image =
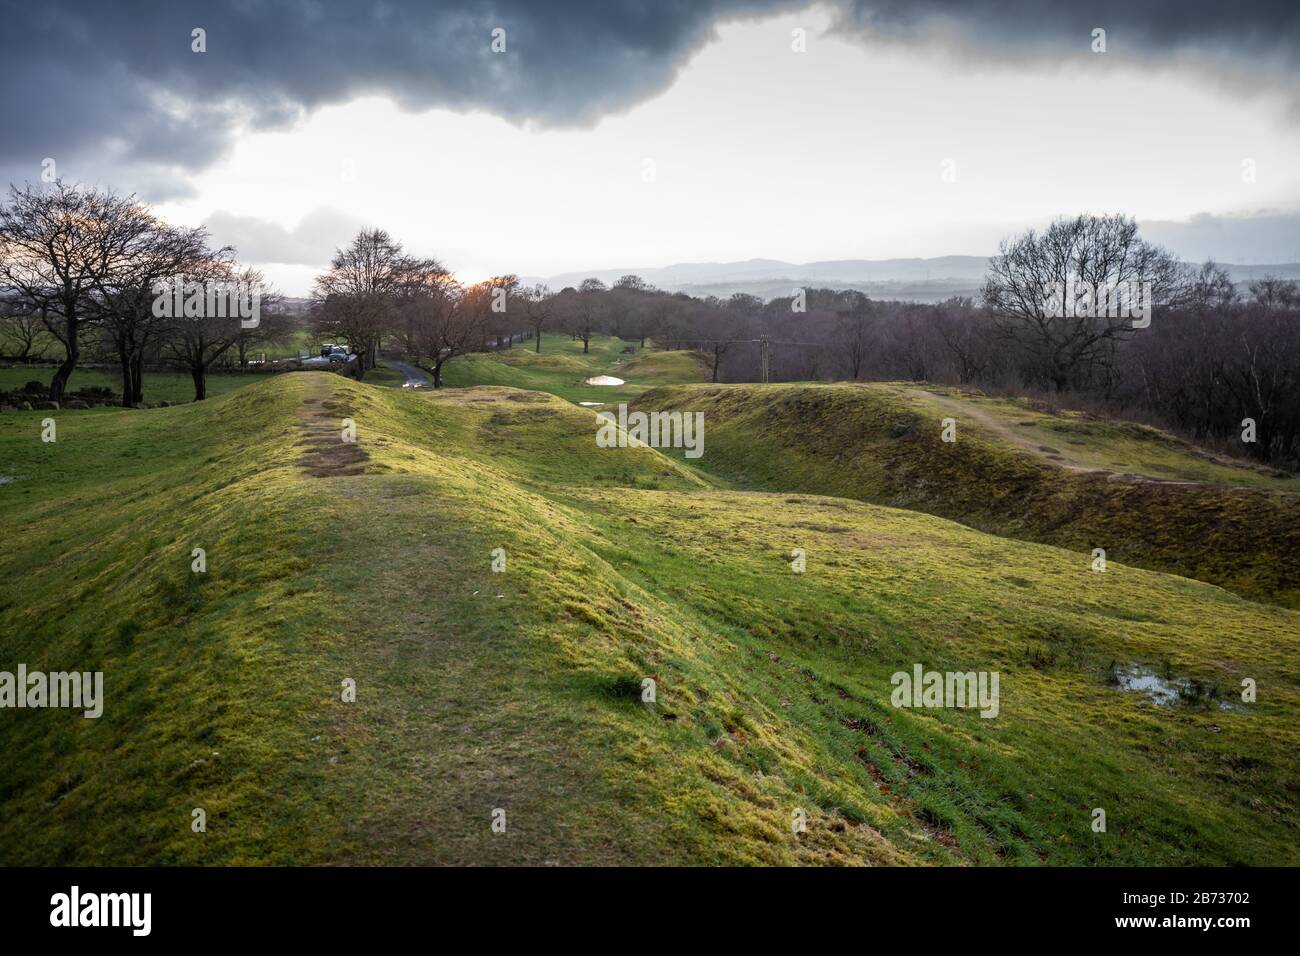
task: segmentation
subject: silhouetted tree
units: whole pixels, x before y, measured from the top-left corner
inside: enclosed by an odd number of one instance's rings
[[[1098,217],[1083,215],[1055,220],[1042,234],[1034,230],[1003,241],[991,262],[983,301],[1005,334],[1016,339],[1033,358],[1039,374],[1059,391],[1086,381],[1089,370],[1110,357],[1113,342],[1133,331],[1131,319],[1119,315],[1119,309],[1097,309],[1087,298],[1087,290],[1103,290],[1113,295],[1137,283],[1137,289],[1150,282],[1152,304],[1165,304],[1175,290],[1180,271],[1179,263],[1168,252],[1139,238],[1136,221],[1122,215]],[[1052,299],[1062,295],[1059,309]]]
[[[119,197],[111,192],[66,185],[60,180],[46,187],[11,187],[8,204],[0,208],[0,284],[11,290],[22,308],[44,315],[48,331],[64,345],[65,357],[54,373],[50,386],[51,399],[61,402],[68,381],[79,360],[84,326],[94,321],[96,291],[109,281],[142,236],[152,228],[153,216],[133,197]]]

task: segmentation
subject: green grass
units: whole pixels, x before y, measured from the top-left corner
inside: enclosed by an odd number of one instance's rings
[[[1105,419],[1066,409],[1047,410],[1038,402],[1020,398],[992,398],[979,393],[932,386],[895,386],[896,393],[913,401],[921,409],[927,402],[939,410],[954,411],[987,433],[991,432],[1063,466],[1121,474],[1137,474],[1163,480],[1219,484],[1227,486],[1300,491],[1300,477],[1257,466],[1247,461],[1216,457],[1179,438],[1146,425],[1119,420]]]
[[[684,351],[658,352],[640,351],[629,356],[620,351],[631,343],[607,335],[591,339],[589,354],[584,354],[582,343],[557,334],[547,334],[542,337],[542,353],[534,353],[532,340],[508,350],[471,354],[453,359],[444,369],[444,383],[451,387],[498,385],[548,392],[572,402],[599,402],[609,404],[631,401],[648,388],[660,385],[708,381],[708,371],[695,354]],[[624,380],[624,386],[593,386],[584,384],[586,379],[606,374]]]
[[[46,333],[40,346],[32,355],[46,360],[44,364],[25,365],[15,364],[10,367],[0,367],[0,391],[19,389],[29,381],[38,381],[47,386],[62,355],[62,345]],[[187,372],[146,371],[144,377],[144,400],[148,403],[163,401],[188,402],[193,400],[194,394],[192,379]],[[248,356],[254,360],[264,354],[269,361],[294,357],[300,354],[317,355],[319,351],[319,335],[304,329],[291,334],[286,341],[251,349]],[[121,372],[115,367],[83,367],[75,369],[69,383],[69,388],[74,391],[84,388],[107,387],[117,396],[121,394]],[[209,398],[228,393],[265,377],[262,373],[225,372],[217,370],[210,373],[207,380],[207,394]],[[17,346],[0,328],[0,354],[15,354]]]
[[[1097,576],[1071,551],[993,536],[931,515],[831,497],[745,491],[648,448],[598,449],[593,413],[546,395],[500,388],[410,392],[308,374],[277,377],[207,402],[145,412],[60,413],[57,444],[39,441],[41,412],[0,417],[0,499],[2,668],[104,670],[107,702],[98,721],[60,710],[0,711],[0,863],[521,863],[1296,864],[1299,689],[1294,671],[1300,613],[1245,601],[1215,587],[1114,562]],[[1001,673],[1001,715],[988,721],[969,711],[891,708],[889,675],[917,664]],[[1231,702],[1243,676],[1258,681],[1260,702],[1221,709],[1212,698],[1162,709],[1107,684],[1112,664],[1143,663],[1200,681]],[[190,832],[191,808],[207,809],[208,833]],[[190,572],[193,547],[207,549],[208,573]],[[644,678],[658,684],[653,707],[636,699]],[[338,441],[342,418],[356,421],[358,443]],[[357,703],[339,701],[342,678],[357,680]],[[1108,833],[1091,832],[1092,808],[1107,810]],[[507,810],[507,833],[490,832],[492,809]],[[806,573],[790,570],[791,548],[807,551]],[[505,574],[490,571],[495,548],[509,556]],[[808,813],[808,832],[791,832],[795,809]]]
[[[376,367],[367,370],[364,374],[364,383],[379,386],[401,388],[407,377],[402,373],[381,363]]]
[[[161,401],[178,402],[191,402],[195,398],[192,377],[186,372],[162,372],[146,371],[144,375],[144,401],[149,404]],[[76,391],[85,388],[108,388],[118,397],[121,393],[121,374],[115,370],[92,368],[78,368],[73,373],[68,384],[70,391]],[[0,368],[0,390],[20,390],[28,381],[37,381],[48,387],[55,367],[42,365]],[[252,383],[264,380],[268,375],[261,373],[231,373],[211,372],[207,378],[207,397],[211,398],[228,393]]]
[[[258,353],[265,351],[268,360],[273,360],[287,358],[293,358],[303,354],[314,356],[318,355],[322,343],[320,335],[308,329],[302,329],[293,333],[283,342],[278,342],[271,346],[263,349],[258,349]]]
[[[1012,538],[1056,545],[1079,553],[1074,560],[1086,568],[1093,548],[1104,548],[1109,560],[1179,574],[1220,585],[1242,595],[1294,607],[1300,606],[1300,497],[1286,480],[1274,479],[1253,470],[1206,463],[1190,448],[1137,425],[1061,418],[1059,424],[1090,441],[1104,439],[1098,458],[1124,448],[1126,458],[1161,459],[1174,470],[1214,469],[1217,477],[1241,476],[1243,488],[1220,483],[1187,484],[1133,480],[1097,472],[1074,472],[982,421],[967,402],[948,396],[941,405],[928,389],[884,383],[679,386],[646,392],[637,405],[646,410],[687,410],[705,413],[705,453],[695,464],[742,487],[831,495],[921,510]],[[957,422],[957,441],[941,441],[944,417]],[[1043,430],[1058,423],[1038,415]]]

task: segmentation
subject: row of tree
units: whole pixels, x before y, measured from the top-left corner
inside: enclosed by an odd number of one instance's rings
[[[205,398],[207,370],[232,347],[245,351],[255,339],[272,333],[274,321],[259,329],[244,328],[237,316],[157,308],[162,285],[179,282],[206,289],[225,287],[255,291],[264,305],[273,305],[273,297],[258,271],[240,267],[231,247],[213,248],[203,227],[180,227],[164,222],[139,200],[101,190],[70,186],[60,181],[41,187],[11,188],[7,203],[0,207],[0,288],[8,333],[25,357],[42,335],[54,338],[63,354],[50,382],[50,398],[61,401],[88,340],[117,360],[122,374],[122,404],[129,406],[143,401],[143,372],[147,362],[161,359],[192,374],[196,400]]]
[[[522,286],[515,275],[502,275],[474,284],[463,284],[439,260],[412,255],[385,230],[367,228],[334,254],[328,269],[316,279],[311,302],[310,323],[321,337],[338,339],[357,355],[355,374],[362,376],[377,363],[381,348],[394,348],[432,372],[435,387],[442,387],[442,369],[449,360],[468,352],[511,347],[526,336],[540,353],[544,332],[563,331],[581,342],[586,353],[595,334],[610,334],[644,343],[670,327],[669,318],[679,317],[678,332],[690,330],[687,310],[699,320],[698,300],[659,293],[635,276],[626,276],[610,288],[595,278],[555,292],[544,285]]]
[[[358,234],[347,246],[336,251],[328,269],[315,281],[310,315],[312,326],[321,336],[343,341],[356,356],[354,373],[360,378],[375,365],[381,348],[390,343],[432,373],[434,386],[441,387],[444,364],[456,356],[486,348],[497,336],[512,336],[505,318],[511,297],[517,298],[518,281],[510,275],[471,285],[462,284],[436,259],[411,255],[383,229],[368,229]]]
[[[367,229],[338,251],[314,286],[309,321],[320,335],[348,344],[358,378],[375,365],[381,349],[395,349],[430,371],[439,388],[446,363],[467,352],[504,348],[526,338],[540,352],[545,331],[568,333],[588,350],[593,336],[607,334],[661,348],[693,350],[706,358],[713,381],[755,381],[764,362],[773,380],[902,379],[977,386],[1014,393],[1055,393],[1124,414],[1136,413],[1203,441],[1238,441],[1246,418],[1253,420],[1255,440],[1244,449],[1262,460],[1293,467],[1300,463],[1300,292],[1293,281],[1260,278],[1243,297],[1224,269],[1211,262],[1192,268],[1140,238],[1135,221],[1124,216],[1077,216],[1006,240],[993,260],[980,302],[960,297],[936,305],[874,301],[857,291],[807,289],[765,302],[748,295],[700,298],[657,290],[632,274],[607,287],[595,278],[560,290],[521,285],[513,274],[464,285],[439,260],[410,254],[383,229]],[[13,189],[0,215],[0,294],[10,317],[10,338],[29,343],[37,332],[54,336],[64,353],[49,390],[60,399],[87,335],[121,364],[124,405],[142,400],[142,368],[153,358],[190,370],[200,400],[207,370],[229,352],[245,362],[249,348],[286,333],[273,310],[252,330],[224,317],[159,317],[154,308],[156,282],[178,276],[199,281],[236,280],[264,288],[260,274],[237,266],[232,248],[213,249],[204,230],[165,224],[134,199],[57,183],[47,189]],[[1100,300],[1096,290],[1134,291],[1136,301]]]
[[[871,301],[854,292],[809,290],[809,313],[798,317],[799,342],[786,342],[790,314],[765,306],[746,322],[745,340],[733,344],[723,358],[720,381],[754,381],[760,366],[759,346],[748,340],[767,334],[773,343],[770,362],[772,380],[904,380],[977,387],[995,394],[1027,395],[1053,404],[1148,421],[1195,440],[1290,469],[1300,468],[1300,302],[1291,286],[1280,284],[1289,304],[1269,294],[1279,283],[1260,282],[1245,296],[1237,294],[1221,269],[1211,266],[1222,297],[1175,302],[1156,310],[1150,326],[1088,344],[1076,364],[1060,376],[1047,334],[1009,328],[1006,319],[966,297],[935,304]],[[1254,421],[1253,442],[1242,443],[1245,418]],[[1079,341],[1062,335],[1061,344]]]
[[[654,290],[636,276],[625,276],[609,289],[593,278],[555,293],[539,288],[520,290],[525,325],[540,349],[541,330],[562,331],[588,343],[593,334],[611,334],[664,348],[693,350],[706,357],[714,382],[756,381],[766,348],[771,380],[909,380],[977,386],[1004,393],[1030,394],[1156,422],[1198,441],[1221,445],[1283,467],[1300,467],[1300,290],[1293,281],[1265,277],[1251,282],[1243,295],[1224,269],[1211,261],[1192,268],[1140,237],[1135,221],[1125,216],[1077,216],[1007,239],[994,259],[980,299],[956,298],[937,304],[874,301],[858,291],[806,289],[766,302],[741,293],[724,300]],[[1117,302],[1098,295],[1100,290],[1123,293]]]

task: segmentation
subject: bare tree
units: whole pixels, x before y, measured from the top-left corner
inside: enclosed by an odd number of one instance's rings
[[[869,304],[864,298],[863,302],[857,304],[839,317],[835,334],[835,346],[845,367],[854,381],[858,380],[861,376],[872,348],[873,328],[873,321],[869,311]]]
[[[1189,267],[1175,298],[1175,306],[1197,312],[1226,309],[1235,304],[1239,297],[1236,289],[1227,271],[1212,260],[1208,260],[1198,267]]]
[[[597,331],[604,328],[607,315],[606,294],[603,287],[598,280],[585,280],[578,291],[569,297],[567,304],[569,330],[582,342],[584,354],[589,354],[590,341]],[[597,283],[599,288],[591,286],[593,282]]]
[[[280,298],[276,296],[262,299],[262,312],[258,326],[246,328],[241,325],[237,331],[233,349],[236,364],[242,369],[247,368],[256,350],[288,342],[298,329],[298,322],[295,316],[276,310]]]
[[[679,324],[684,314],[683,303],[674,297],[646,287],[644,291],[639,292],[636,297],[639,301],[632,311],[635,335],[639,340],[639,347],[644,349],[649,338],[658,343],[660,338],[666,338],[676,334],[679,338],[685,336],[686,329]]]
[[[20,303],[6,304],[4,313],[0,315],[0,327],[8,339],[18,346],[18,350],[13,357],[25,363],[43,357],[45,350],[49,343],[49,334],[46,325],[46,317],[43,309],[35,309]]]
[[[321,333],[342,339],[356,356],[357,377],[362,378],[366,370],[375,364],[380,340],[392,323],[397,302],[412,267],[412,260],[405,255],[401,245],[382,229],[369,229],[359,233],[348,246],[336,251],[326,272],[317,277],[313,291],[313,324]]]
[[[1284,313],[1279,305],[1261,303],[1232,328],[1233,345],[1223,369],[1225,384],[1235,399],[1237,408],[1256,422],[1256,441],[1247,447],[1262,460],[1288,458],[1292,455],[1300,422],[1300,332],[1296,315]]]
[[[1032,230],[1002,242],[997,256],[992,258],[983,301],[1002,331],[1031,352],[1039,374],[1059,391],[1085,382],[1094,366],[1109,360],[1113,343],[1132,331],[1132,324],[1115,302],[1129,289],[1150,289],[1150,304],[1165,304],[1175,290],[1181,267],[1168,251],[1139,239],[1135,220],[1121,215],[1098,217],[1082,215],[1055,220],[1042,234]],[[1096,296],[1107,297],[1103,307]]]
[[[512,348],[513,339],[519,328],[518,322],[519,286],[518,278],[513,274],[493,277],[482,284],[489,289],[488,311],[483,324],[482,332],[485,347],[491,342],[498,348]],[[513,301],[515,308],[510,307]]]
[[[1270,275],[1250,282],[1248,287],[1252,300],[1267,310],[1276,310],[1294,308],[1300,304],[1300,289],[1295,281],[1281,279]]]
[[[423,338],[427,324],[424,318],[429,308],[450,309],[460,291],[459,284],[448,268],[435,258],[417,259],[405,256],[400,264],[400,271],[392,296],[395,306],[392,327],[399,337],[404,352],[418,358],[422,354]],[[422,308],[406,308],[408,300],[420,303]]]
[[[711,382],[715,383],[719,381],[722,362],[725,355],[730,351],[742,334],[743,324],[747,318],[744,314],[729,308],[715,298],[711,298],[700,305],[695,316],[694,328],[700,337],[694,344],[695,349],[706,356],[710,366]]]
[[[940,304],[933,312],[933,321],[937,331],[952,357],[959,383],[964,384],[970,383],[985,375],[994,363],[994,352],[989,343],[988,326],[986,320],[976,312],[970,299],[962,297],[953,297]]]
[[[901,366],[908,378],[916,382],[936,380],[944,352],[942,340],[932,322],[933,311],[928,307],[907,302],[902,308],[901,314],[892,318],[888,325],[885,348]]]
[[[542,283],[524,290],[521,296],[529,328],[535,340],[535,351],[540,354],[542,333],[551,325],[554,308],[553,299],[549,288]]]
[[[170,285],[177,277],[201,267],[203,262],[213,254],[207,249],[207,233],[201,228],[181,228],[170,226],[150,215],[138,220],[139,228],[116,261],[110,274],[96,279],[93,306],[106,345],[117,356],[122,376],[122,406],[130,407],[143,401],[143,369],[146,352],[172,327],[172,319],[156,315],[155,305],[160,284]],[[220,251],[223,256],[229,254],[229,249]]]
[[[195,401],[206,400],[206,378],[210,367],[235,344],[239,336],[241,324],[238,316],[210,312],[204,308],[196,315],[173,315],[163,339],[162,353],[175,366],[190,373],[195,389]],[[223,249],[192,267],[181,277],[181,281],[207,287],[213,285],[263,291],[267,287],[263,275],[252,269],[238,270],[229,249]]]
[[[449,309],[440,315],[427,329],[425,354],[431,358],[434,388],[442,387],[443,366],[451,359],[475,350],[482,341],[499,287],[488,281],[461,290]]]
[[[472,304],[466,303],[465,291],[437,261],[430,259],[411,266],[406,277],[405,291],[398,311],[404,328],[409,330],[414,355],[429,364],[421,366],[432,372],[434,388],[441,388],[443,367],[448,360],[481,345],[489,292],[484,292],[482,304],[476,298]]]
[[[111,279],[121,262],[151,225],[152,216],[132,197],[120,197],[107,191],[69,186],[59,180],[48,187],[10,188],[9,203],[0,210],[0,283],[14,291],[26,309],[43,313],[49,331],[63,344],[65,357],[52,376],[50,398],[61,402],[70,377],[79,362],[83,325],[95,321],[95,291]]]

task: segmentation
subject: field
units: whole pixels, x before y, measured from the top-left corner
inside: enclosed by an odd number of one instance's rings
[[[1218,457],[1157,429],[1136,423],[1108,420],[1067,409],[1044,409],[1041,404],[1024,399],[987,397],[976,391],[959,391],[936,386],[893,386],[894,394],[911,402],[919,412],[932,405],[932,412],[964,418],[985,436],[997,438],[1072,471],[1148,477],[1159,481],[1201,483],[1300,492],[1300,478],[1255,465],[1247,460]]]
[[[500,385],[548,392],[575,403],[583,402],[613,404],[630,401],[652,386],[709,381],[708,369],[695,354],[683,351],[661,352],[639,351],[634,354],[623,354],[621,349],[633,344],[611,336],[599,336],[591,340],[589,353],[584,355],[582,343],[563,335],[548,334],[543,336],[541,353],[534,353],[531,339],[508,350],[467,355],[450,360],[444,371],[444,384],[453,387],[472,385]],[[624,379],[623,386],[594,386],[584,384],[587,379],[604,375]]]
[[[146,371],[144,375],[144,398],[146,402],[191,402],[194,397],[194,386],[190,374],[183,372]],[[0,391],[19,390],[29,381],[36,381],[47,387],[53,373],[52,366],[35,365],[0,368]],[[121,393],[121,374],[114,370],[77,368],[69,381],[69,389],[74,392],[84,388],[108,388],[119,398]],[[245,374],[213,372],[207,376],[207,393],[209,398],[230,392],[268,376],[258,373]]]
[[[194,396],[193,382],[189,374],[183,371],[146,370],[144,374],[144,399],[146,403],[192,401]],[[58,364],[48,361],[27,365],[16,363],[0,368],[0,391],[20,390],[27,382],[36,381],[47,387]],[[74,392],[84,388],[107,388],[120,398],[121,388],[121,373],[115,366],[77,367],[69,381],[69,389]],[[306,330],[293,333],[285,342],[254,350],[249,357],[259,356],[264,352],[268,360],[290,358],[300,354],[316,354],[319,338]],[[209,398],[224,394],[264,378],[262,373],[225,372],[214,368],[207,377],[207,394]],[[6,341],[0,331],[0,354],[16,354],[15,343]],[[61,354],[61,346],[53,343],[46,346],[43,353],[47,360]]]
[[[1104,549],[1109,560],[1210,581],[1252,598],[1300,607],[1300,498],[1293,478],[1279,478],[1246,466],[1210,461],[1200,452],[1153,429],[1121,422],[1085,421],[1074,415],[1034,415],[1022,410],[995,419],[987,401],[908,385],[872,383],[817,385],[800,384],[672,387],[645,392],[636,405],[645,410],[690,410],[704,413],[707,451],[697,464],[745,487],[832,495],[926,511],[1005,536],[1070,548],[1085,565],[1094,547]],[[1008,433],[1022,421],[1052,438],[1052,447]],[[1084,441],[1083,450],[1068,453],[1109,467],[1072,466],[1057,449],[1078,448],[1070,441]],[[942,441],[944,418],[955,422],[955,442]]]
[[[840,421],[779,386],[739,387],[736,410],[705,386],[671,387],[651,399],[708,405],[705,471],[650,448],[597,448],[593,413],[554,395],[497,386],[411,392],[316,373],[274,377],[202,403],[164,409],[58,414],[58,442],[40,442],[40,412],[0,417],[0,550],[5,661],[39,669],[103,670],[107,697],[99,720],[60,710],[9,711],[0,728],[0,863],[525,863],[1296,864],[1300,613],[1112,557],[1105,575],[1090,572],[1086,553],[990,533],[930,513],[855,500],[888,487],[890,471],[845,445],[840,469],[824,468],[783,431],[789,414],[826,447]],[[891,706],[891,674],[925,668],[1000,673],[1000,713]],[[744,428],[761,426],[792,479],[782,488],[766,457],[746,458]],[[588,369],[545,369],[519,359],[494,374],[542,376],[564,391]],[[1032,470],[971,429],[965,469],[998,451],[999,467]],[[1135,671],[1180,689],[1172,704],[1124,687]],[[887,420],[931,401],[891,386]],[[845,426],[868,449],[880,442],[866,417]],[[207,833],[191,832],[193,809],[207,811]],[[193,548],[206,550],[206,573],[191,571]],[[1258,701],[1240,700],[1243,679],[1257,683]],[[341,441],[343,418],[356,422],[357,442]],[[356,703],[339,699],[343,680],[356,681]],[[492,832],[493,811],[506,811],[507,832]]]
[[[745,489],[825,494],[925,511],[1005,536],[1066,547],[1087,555],[1101,547],[1109,559],[1218,584],[1247,597],[1300,608],[1300,478],[1209,453],[1151,427],[967,391],[911,383],[735,385],[720,386],[679,382],[686,353],[646,353],[638,363],[624,367],[627,386],[574,389],[573,376],[605,373],[621,344],[612,338],[593,344],[593,357],[576,356],[581,346],[556,337],[544,343],[543,356],[494,353],[453,362],[456,384],[496,384],[544,390],[576,402],[595,392],[606,393],[606,405],[625,400],[642,410],[702,411],[707,425],[706,454],[692,464]],[[950,445],[941,441],[942,422],[949,417],[956,423],[960,438]],[[549,362],[545,375],[534,367],[541,359]],[[672,371],[660,378],[655,362]]]

